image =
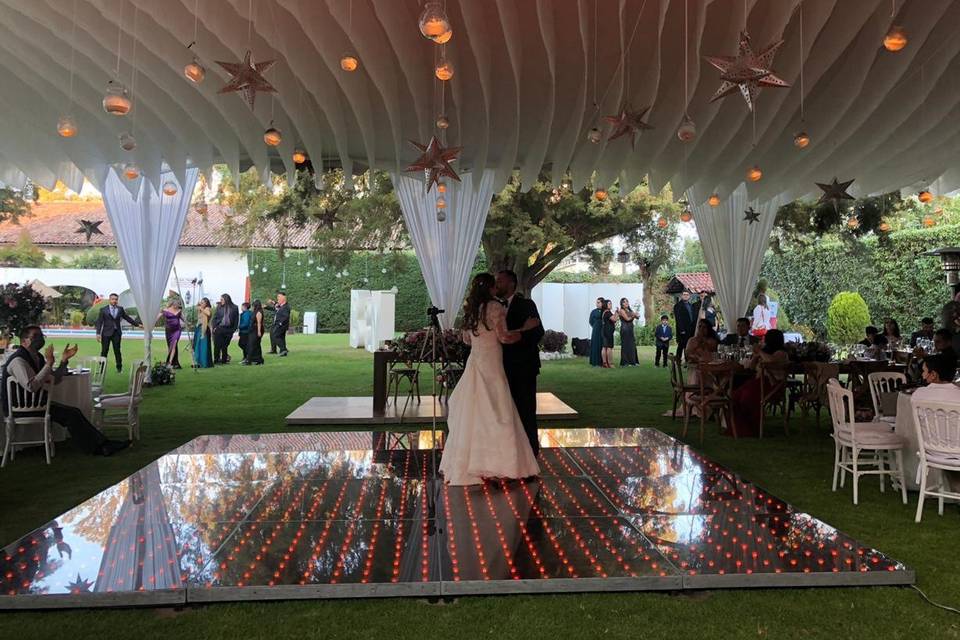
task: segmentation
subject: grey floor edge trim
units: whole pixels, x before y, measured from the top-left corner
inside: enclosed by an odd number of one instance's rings
[[[351,599],[401,597],[439,597],[441,593],[440,582],[410,583],[313,585],[292,585],[202,588],[187,588],[187,603],[230,602],[311,599]]]
[[[187,589],[176,589],[135,592],[112,592],[68,594],[0,596],[0,610],[37,610],[142,607],[181,606],[187,603]]]

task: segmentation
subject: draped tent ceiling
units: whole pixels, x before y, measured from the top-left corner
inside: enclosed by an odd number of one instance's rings
[[[802,50],[797,0],[684,0],[447,0],[446,7],[455,33],[445,49],[457,72],[445,90],[448,144],[464,146],[458,169],[493,168],[498,189],[516,168],[528,185],[544,166],[569,170],[576,185],[584,184],[596,170],[599,185],[620,178],[629,188],[648,174],[654,190],[672,182],[674,193],[719,193],[725,199],[742,181],[747,166],[760,164],[764,180],[748,185],[750,200],[786,199],[817,191],[814,182],[855,178],[853,194],[931,185],[944,191],[960,186],[960,172],[953,160],[960,148],[960,41],[953,32],[960,21],[960,0],[898,0],[896,18],[891,18],[891,0],[804,0]],[[416,25],[421,3],[411,0],[75,0],[0,0],[0,180],[17,185],[26,175],[47,187],[58,177],[74,188],[85,177],[101,187],[108,166],[134,160],[155,183],[164,162],[181,178],[188,162],[205,170],[213,162],[291,173],[293,148],[302,144],[316,165],[402,170],[417,154],[407,140],[428,141],[441,108],[432,73],[439,47],[421,36]],[[792,88],[762,90],[754,118],[738,94],[710,103],[720,75],[702,56],[736,54],[738,35],[746,22],[755,49],[784,38],[772,67]],[[278,60],[265,76],[279,91],[275,98],[261,92],[252,113],[237,94],[217,95],[228,75],[213,61],[240,61],[249,47],[255,61]],[[591,144],[585,134],[605,115],[615,113],[625,101],[638,108],[651,105],[646,121],[655,128],[642,134],[632,152],[628,138]],[[108,80],[115,78],[119,40],[119,80],[134,92],[134,112],[122,119],[104,113],[100,105]],[[698,138],[684,146],[675,135],[684,115],[684,8],[689,35],[689,114],[698,127]],[[199,87],[183,78],[182,68],[193,57],[186,47],[193,39],[196,12],[198,33],[193,50],[207,69],[207,79]],[[895,54],[880,45],[891,24],[903,24],[909,36],[909,46]],[[58,138],[55,122],[69,109],[80,128],[75,139]],[[285,136],[278,149],[265,147],[261,135],[272,119]],[[362,65],[355,74],[341,71],[338,58],[346,51],[355,51]],[[120,149],[117,136],[132,127],[140,145],[131,154]],[[805,151],[793,148],[792,134],[804,127],[813,140]],[[804,67],[805,123],[800,122],[801,58]],[[74,71],[72,108],[70,96],[71,58]]]

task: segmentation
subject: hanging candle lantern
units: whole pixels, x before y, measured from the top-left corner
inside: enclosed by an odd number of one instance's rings
[[[601,202],[605,201],[608,197],[608,193],[604,188],[599,188],[595,190],[594,195],[595,199]]]
[[[928,215],[923,218],[922,222],[923,226],[928,228],[933,226],[936,224],[934,218]]]
[[[60,136],[66,138],[71,138],[77,135],[78,129],[73,118],[69,115],[64,115],[59,118],[57,127],[57,131]]]
[[[276,147],[282,142],[282,134],[278,129],[274,128],[271,120],[271,126],[264,132],[263,137],[264,142],[269,146]]]
[[[856,217],[852,217],[848,219],[847,224],[848,228],[852,229],[856,229],[859,225],[859,221]]]
[[[719,196],[717,193],[713,193],[708,199],[708,203],[711,207],[715,207],[719,206],[721,201]]]
[[[800,149],[806,148],[810,142],[810,137],[804,130],[795,134],[793,142],[796,147]]]
[[[305,277],[311,277],[312,275],[313,274],[309,271],[307,271],[305,275],[307,276]]]
[[[255,275],[255,269],[250,269],[249,271],[249,275]]]
[[[451,62],[445,58],[441,58],[435,70],[435,76],[442,81],[449,81],[454,75],[454,68]]]
[[[918,193],[918,198],[920,202],[924,203],[928,203],[933,200],[933,195],[927,190],[923,190]]]
[[[589,130],[587,135],[587,139],[592,143],[596,144],[600,142],[602,138],[602,133],[598,127],[594,127]]]
[[[196,57],[194,57],[191,62],[185,65],[183,72],[186,78],[196,84],[202,83],[205,77],[205,69]]]
[[[124,116],[128,114],[132,108],[132,104],[125,89],[122,84],[110,80],[102,102],[103,109],[109,114],[117,116]]]
[[[178,191],[178,187],[176,183],[172,181],[168,181],[163,184],[162,189],[163,193],[168,196],[172,196],[176,195]]]
[[[381,269],[381,273],[384,274],[386,274],[388,271],[385,267]]]
[[[444,115],[440,115],[436,121],[436,125],[438,129],[444,130],[449,127],[449,119]]]
[[[893,52],[897,52],[901,50],[907,45],[908,41],[905,29],[901,26],[893,25],[885,36],[883,42],[884,47],[889,51]]]
[[[123,174],[126,179],[130,180],[134,180],[140,176],[140,171],[136,164],[131,163],[127,163],[123,169]]]
[[[292,158],[295,164],[303,164],[307,159],[307,155],[305,151],[297,147],[292,154]]]
[[[431,1],[427,2],[421,15],[419,21],[419,26],[421,34],[425,37],[439,44],[447,43],[452,36],[452,27],[443,6],[440,2]]]
[[[444,209],[438,209],[437,212],[436,216],[437,222],[444,222],[446,219],[446,214]]]
[[[355,72],[359,67],[359,61],[357,57],[351,53],[345,53],[340,60],[341,69],[347,72]]]
[[[441,197],[439,197],[436,202],[436,205],[438,209],[445,209],[447,204],[445,198]]]
[[[685,209],[680,216],[680,220],[685,223],[690,222],[693,218],[693,214],[689,209]]]
[[[749,169],[746,175],[747,179],[752,182],[758,182],[762,177],[762,171],[758,165],[755,165]]]
[[[264,265],[261,270],[264,273],[266,273],[268,269],[266,265]]]
[[[137,142],[135,138],[132,134],[128,132],[124,132],[119,135],[119,141],[121,148],[125,151],[133,151],[137,146]]]
[[[890,231],[891,227],[888,222],[883,222],[879,225],[878,230],[881,232],[886,233]]]
[[[661,216],[657,221],[657,226],[662,229],[667,227],[668,223],[667,219]]]
[[[696,127],[694,122],[686,114],[683,121],[677,131],[677,135],[680,141],[685,143],[694,140],[696,136]]]

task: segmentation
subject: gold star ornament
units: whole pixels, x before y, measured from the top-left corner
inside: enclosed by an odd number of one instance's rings
[[[749,110],[752,111],[758,94],[762,87],[772,87],[787,88],[789,84],[775,75],[771,67],[775,53],[784,41],[780,40],[763,48],[758,52],[754,52],[747,31],[740,33],[738,56],[705,56],[705,59],[720,71],[721,85],[711,99],[711,102],[735,93],[739,90],[745,101]]]
[[[248,50],[245,54],[243,61],[239,63],[232,63],[219,61],[215,61],[233,77],[217,92],[221,94],[239,92],[252,111],[253,110],[257,91],[274,93],[278,92],[262,75],[275,64],[275,60],[262,61],[258,63],[254,63],[251,58],[251,51]]]
[[[455,161],[462,150],[462,147],[442,147],[438,139],[434,135],[426,146],[411,140],[412,145],[421,151],[421,156],[413,163],[408,166],[405,171],[411,172],[416,171],[423,171],[426,178],[425,191],[429,192],[433,185],[438,184],[441,177],[448,177],[459,182],[460,178],[449,163]]]
[[[629,105],[625,105],[618,114],[605,116],[604,120],[613,126],[607,141],[611,141],[621,137],[629,135],[631,142],[631,148],[635,149],[636,136],[640,134],[644,130],[650,130],[654,128],[642,120],[650,108],[649,106],[637,111],[632,110]]]

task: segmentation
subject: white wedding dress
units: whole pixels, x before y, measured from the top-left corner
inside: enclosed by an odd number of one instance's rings
[[[522,478],[539,475],[539,469],[510,392],[503,365],[500,337],[506,335],[506,311],[502,305],[492,301],[485,309],[486,322],[480,322],[477,331],[478,335],[468,334],[472,349],[464,372],[449,400],[448,433],[439,468],[446,482],[453,485],[481,484],[483,478]]]

